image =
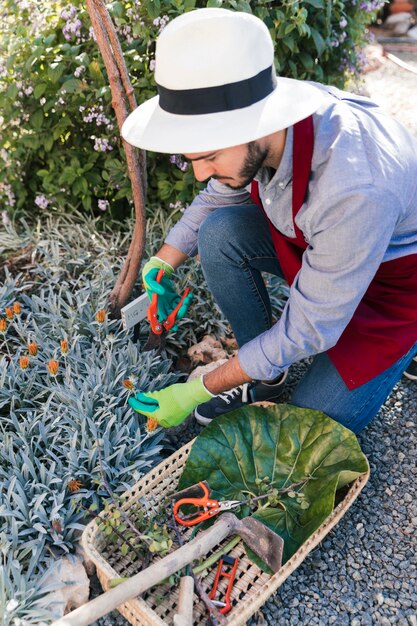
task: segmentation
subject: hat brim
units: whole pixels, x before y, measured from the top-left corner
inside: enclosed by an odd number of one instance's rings
[[[314,113],[321,105],[323,98],[321,91],[317,87],[305,82],[289,78],[277,77],[277,88],[264,99],[248,107],[219,113],[196,115],[179,115],[166,112],[159,105],[159,96],[154,97],[142,104],[127,117],[122,127],[122,136],[129,143],[137,147],[151,151],[174,154],[195,153],[222,149],[247,143],[288,127]]]

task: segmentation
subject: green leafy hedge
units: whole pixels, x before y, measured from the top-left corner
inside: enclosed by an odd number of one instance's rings
[[[36,204],[40,209],[75,207],[96,213],[111,211],[113,217],[123,217],[131,211],[131,190],[106,76],[84,3],[78,0],[68,5],[60,0],[49,2],[42,0],[4,0],[2,4],[2,21],[0,36],[0,202],[13,212]],[[272,2],[268,0],[131,0],[123,3],[117,0],[107,5],[115,24],[139,103],[156,93],[153,75],[155,40],[166,24],[179,14],[197,7],[213,6],[254,13],[266,23],[276,44],[276,67],[281,75],[341,85],[359,73],[366,27],[384,0],[316,0]],[[184,205],[192,200],[198,188],[192,173],[177,155],[159,155],[150,153],[148,158],[149,178],[148,207],[163,206],[167,209]]]

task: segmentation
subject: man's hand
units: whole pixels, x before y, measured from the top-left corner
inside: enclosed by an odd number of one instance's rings
[[[158,294],[158,318],[162,323],[175,308],[180,300],[180,297],[174,288],[170,279],[174,270],[172,266],[158,257],[154,256],[144,265],[142,272],[142,277],[143,283],[149,298],[151,301],[153,293]],[[186,313],[193,297],[191,292],[185,299],[177,314],[176,319],[181,319]],[[160,268],[164,269],[164,275],[159,283],[155,280]],[[177,326],[174,326],[172,330],[178,330]]]
[[[130,398],[128,402],[133,409],[149,418],[153,418],[157,420],[160,425],[166,428],[176,426],[182,422],[198,405],[205,402],[214,396],[205,388],[202,377],[189,382],[175,384],[158,391],[146,393],[140,392],[134,398]]]

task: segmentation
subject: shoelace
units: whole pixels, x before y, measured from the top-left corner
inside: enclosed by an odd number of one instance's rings
[[[218,395],[218,396],[228,404],[236,397],[238,397],[243,390],[243,385],[237,387],[222,393]]]

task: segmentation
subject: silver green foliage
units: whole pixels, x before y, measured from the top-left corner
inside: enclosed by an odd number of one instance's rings
[[[129,392],[121,382],[129,378],[137,390],[156,390],[178,381],[179,375],[171,371],[171,361],[152,352],[142,353],[139,348],[146,340],[149,328],[146,321],[139,325],[137,336],[123,330],[120,321],[107,318],[101,325],[94,318],[98,310],[106,309],[107,297],[115,282],[130,242],[133,223],[117,224],[111,229],[100,231],[98,221],[82,217],[52,216],[33,225],[22,220],[17,227],[3,215],[3,226],[0,230],[0,255],[14,267],[16,258],[21,272],[6,269],[8,263],[2,264],[4,281],[0,285],[0,318],[17,300],[21,305],[21,315],[8,322],[6,333],[0,336],[0,545],[3,557],[0,566],[0,621],[6,625],[42,624],[46,618],[37,583],[52,554],[71,553],[85,520],[85,509],[107,495],[102,485],[101,468],[114,493],[123,492],[158,461],[163,444],[163,430],[146,433],[144,418],[130,410],[127,404]],[[192,259],[174,273],[179,292],[189,285],[195,295],[189,314],[179,322],[179,330],[169,338],[167,352],[175,357],[206,334],[225,336],[231,331],[207,290],[199,263]],[[176,217],[157,211],[148,220],[147,249],[144,259],[157,251]],[[19,358],[28,355],[28,341],[38,345],[37,356],[30,356],[28,369],[21,369]],[[271,290],[274,309],[283,308],[283,293],[279,285]],[[47,368],[51,358],[59,362],[58,374],[52,377]],[[70,481],[79,481],[81,488],[72,494],[68,488]],[[68,353],[63,355],[60,342],[68,340]],[[139,278],[133,298],[140,294]]]
[[[5,319],[5,309],[19,301],[22,313],[7,321],[7,331],[0,335],[0,533],[3,557],[0,566],[1,624],[41,623],[46,611],[38,605],[37,580],[53,554],[58,555],[72,551],[85,522],[86,511],[92,502],[99,503],[107,494],[103,488],[101,470],[115,494],[123,492],[159,461],[163,445],[164,430],[146,433],[144,418],[130,409],[127,403],[130,391],[121,383],[129,379],[137,390],[155,390],[178,381],[179,375],[171,371],[171,361],[152,352],[142,353],[131,332],[124,331],[119,320],[106,319],[101,325],[95,317],[98,310],[106,308],[108,294],[114,284],[128,236],[119,233],[98,233],[92,220],[73,224],[65,218],[51,219],[33,229],[23,223],[21,236],[16,229],[13,238],[14,250],[19,250],[18,238],[25,242],[26,257],[22,272],[13,276],[3,265],[4,280],[0,288],[0,317]],[[0,232],[0,247],[6,259],[12,226],[8,225],[7,238]],[[54,376],[47,370],[50,359],[58,361],[58,373]],[[37,355],[29,355],[28,342],[38,345]],[[72,481],[79,481],[79,489],[73,492],[68,488]],[[20,358],[28,356],[29,366],[22,370]],[[68,352],[62,352],[61,340],[68,340]]]

